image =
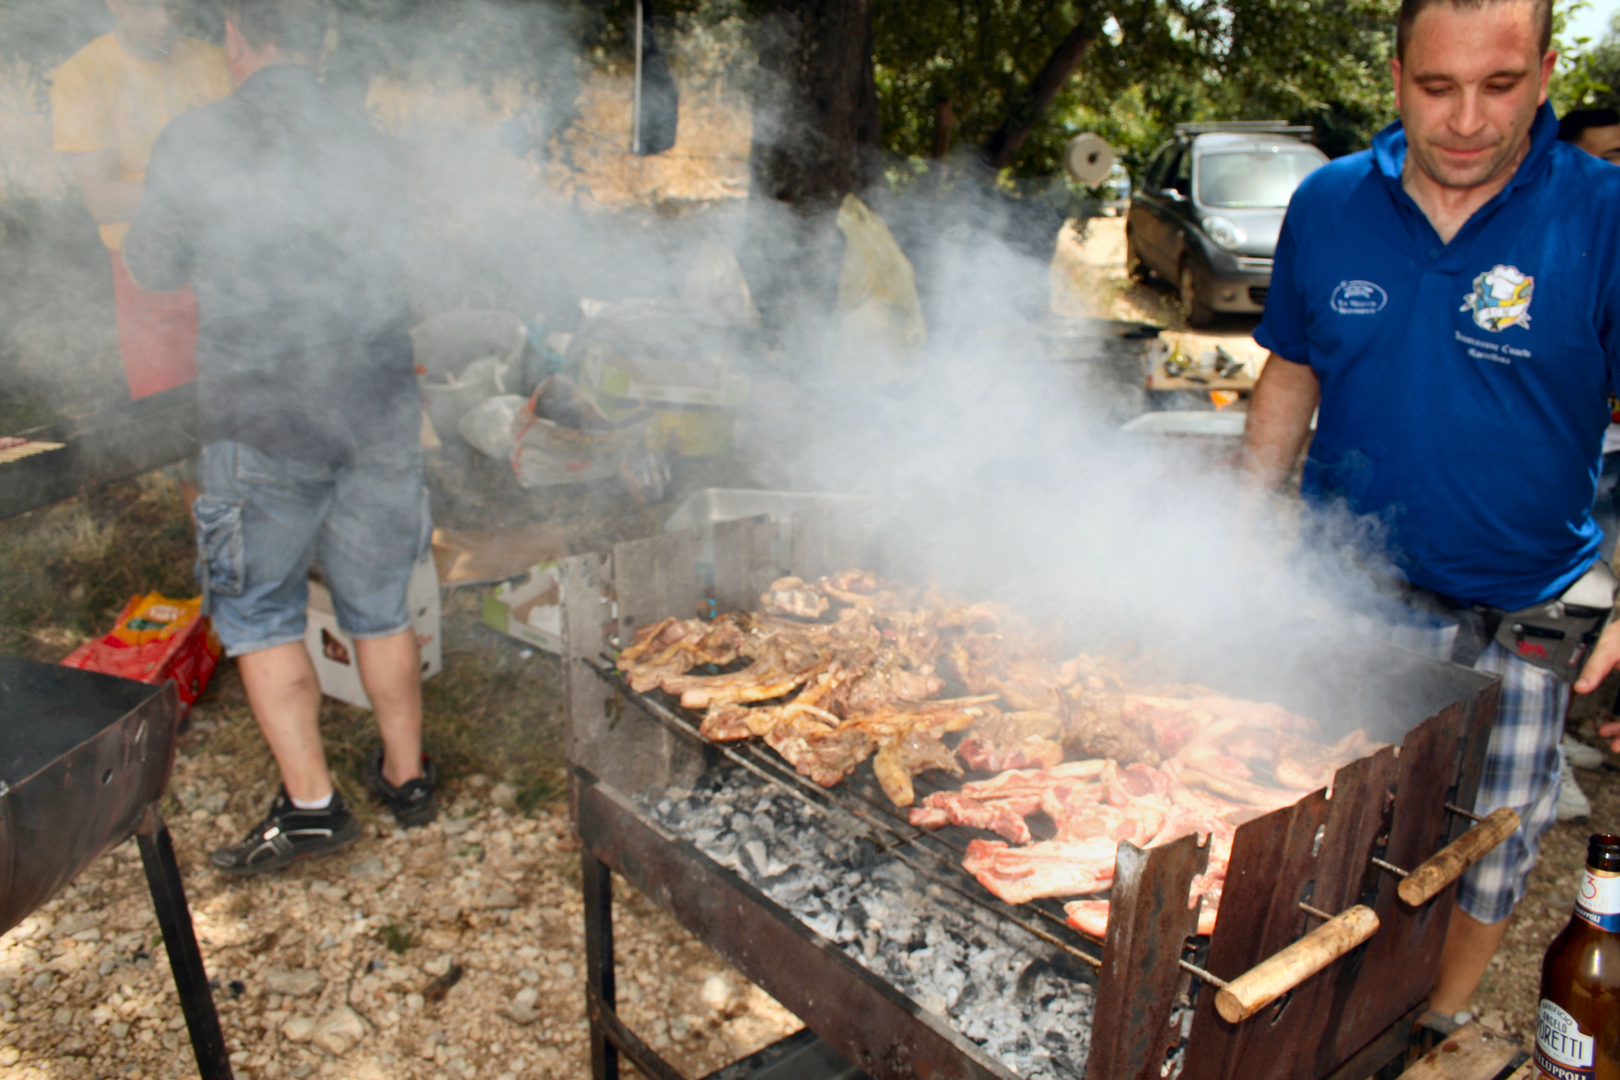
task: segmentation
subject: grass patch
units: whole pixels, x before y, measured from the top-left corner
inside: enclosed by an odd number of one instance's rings
[[[81,642],[107,632],[128,597],[156,589],[177,597],[195,596],[193,532],[174,483],[157,473],[0,522],[0,651],[54,663]],[[481,625],[478,592],[464,589],[446,593],[443,605],[444,670],[424,684],[425,748],[436,762],[447,803],[459,794],[462,779],[477,773],[512,784],[524,809],[556,801],[565,791],[562,728],[561,664],[555,657],[529,650]],[[234,665],[226,661],[191,717],[206,734],[183,742],[186,753],[205,748],[222,756],[235,813],[259,814],[277,788],[274,761],[260,736]],[[369,806],[361,770],[366,756],[380,741],[371,712],[325,698],[321,717],[322,735],[334,776],[356,807]]]
[[[375,938],[391,952],[397,955],[402,955],[414,945],[415,930],[408,923],[391,922],[377,930]]]
[[[159,472],[105,486],[95,492],[0,522],[0,651],[54,663],[82,642],[107,632],[129,596],[157,590],[176,597],[195,596],[194,544],[190,522],[181,505],[177,485]]]

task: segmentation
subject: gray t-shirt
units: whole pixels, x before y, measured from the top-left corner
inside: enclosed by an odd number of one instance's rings
[[[256,72],[231,97],[181,115],[159,135],[148,170],[146,195],[123,247],[126,266],[141,286],[162,291],[190,284],[198,296],[197,385],[201,441],[242,441],[273,457],[341,464],[360,446],[413,445],[419,432],[419,399],[412,363],[403,252],[408,226],[405,165],[395,145],[323,88],[312,68],[282,63]]]

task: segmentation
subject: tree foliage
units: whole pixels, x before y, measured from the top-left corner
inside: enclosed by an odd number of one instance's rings
[[[1394,22],[1394,0],[878,0],[874,5],[878,74],[887,146],[906,155],[928,157],[935,145],[936,103],[948,100],[955,122],[952,143],[977,145],[986,139],[1059,41],[1078,25],[1096,34],[1078,70],[1014,162],[1014,173],[1031,175],[1055,172],[1062,143],[1079,130],[1095,130],[1125,150],[1128,160],[1139,160],[1178,122],[1211,119],[1287,119],[1313,123],[1330,149],[1341,152],[1362,144],[1391,114],[1386,72]]]

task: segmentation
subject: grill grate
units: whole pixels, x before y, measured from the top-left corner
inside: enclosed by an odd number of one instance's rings
[[[863,836],[881,854],[890,854],[933,883],[1093,968],[1101,967],[1101,945],[1070,927],[1060,906],[1046,899],[1015,907],[990,895],[959,863],[972,836],[956,825],[927,831],[914,828],[888,801],[868,772],[869,764],[835,788],[827,789],[802,776],[778,756],[751,740],[734,744],[716,743],[700,734],[698,723],[662,691],[641,693],[629,688],[607,659],[585,664],[628,701],[680,737],[702,747],[714,749],[738,767],[822,813],[833,814],[846,827]],[[918,777],[913,780],[920,795],[950,789]]]

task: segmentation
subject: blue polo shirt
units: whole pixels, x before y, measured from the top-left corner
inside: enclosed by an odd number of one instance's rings
[[[1407,142],[1398,122],[1376,135],[1371,150],[1341,158],[1311,174],[1293,196],[1278,243],[1270,291],[1256,341],[1287,361],[1309,364],[1322,384],[1320,411],[1304,474],[1305,498],[1375,517],[1389,554],[1412,583],[1458,601],[1519,609],[1559,594],[1598,556],[1600,532],[1591,518],[1610,388],[1620,385],[1620,169],[1556,139],[1557,121],[1550,106],[1542,106],[1532,127],[1532,148],[1510,182],[1445,244],[1400,183]]]

